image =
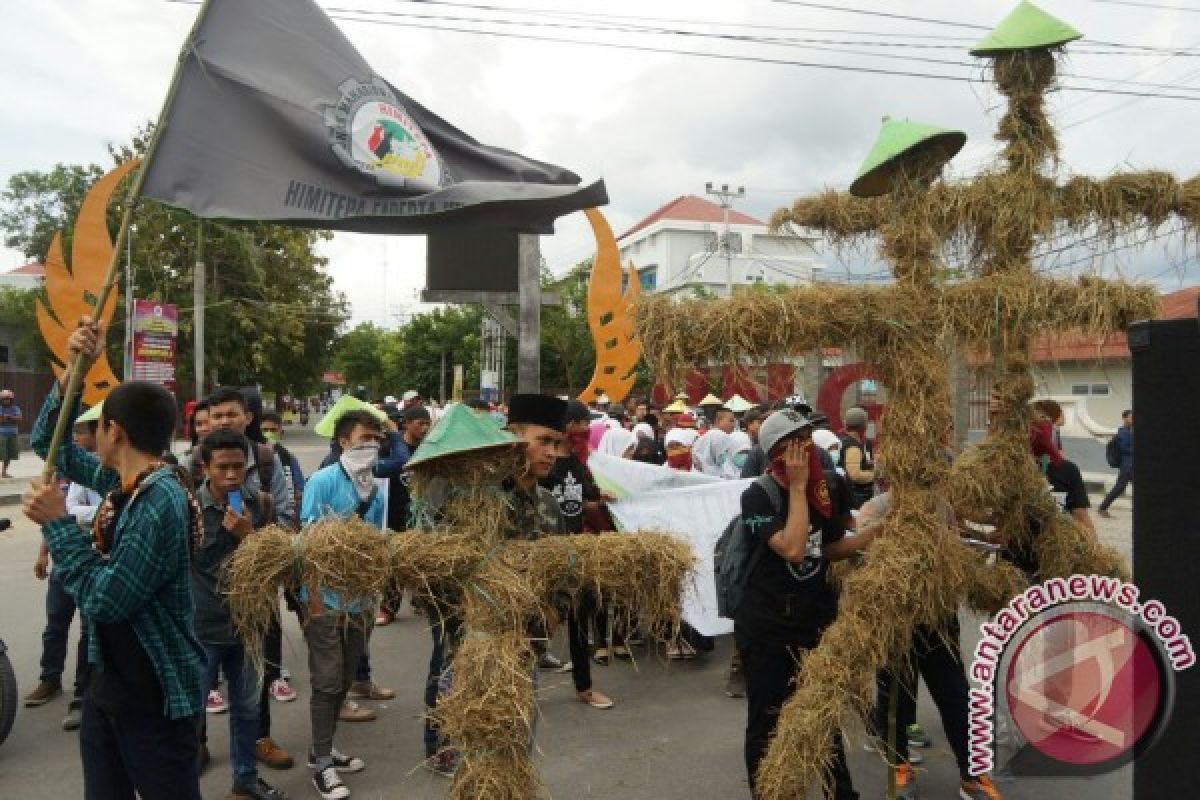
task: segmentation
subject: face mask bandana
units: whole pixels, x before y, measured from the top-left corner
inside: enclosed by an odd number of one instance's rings
[[[829,517],[832,513],[832,500],[824,476],[823,468],[819,456],[815,447],[810,443],[804,446],[808,460],[809,472],[806,488],[806,496],[810,505],[824,516]],[[771,461],[768,471],[775,478],[786,488],[790,486],[790,481],[787,474],[784,457],[782,455]]]
[[[366,443],[354,447],[348,450],[343,451],[340,461],[352,481],[361,500],[367,499],[374,487],[373,469],[378,461],[379,455],[379,445],[375,443]]]
[[[586,430],[582,432],[573,432],[568,435],[568,443],[571,453],[581,462],[586,464],[590,453],[589,446],[589,434]]]

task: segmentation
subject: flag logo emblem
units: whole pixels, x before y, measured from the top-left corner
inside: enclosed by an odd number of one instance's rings
[[[344,165],[375,178],[378,184],[385,187],[423,193],[441,188],[445,182],[441,159],[420,127],[407,112],[384,81],[376,76],[366,83],[353,79],[343,82],[339,87],[340,98],[337,103],[324,107],[324,121],[330,131],[332,151]]]

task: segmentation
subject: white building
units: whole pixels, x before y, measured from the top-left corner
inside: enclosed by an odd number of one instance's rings
[[[709,200],[693,195],[683,195],[669,202],[619,236],[617,240],[622,264],[635,264],[644,291],[677,293],[703,289],[716,295],[726,295],[728,285],[738,286],[756,283],[794,285],[811,283],[815,275],[825,268],[815,259],[814,238],[769,233],[765,223],[739,211],[729,209],[729,242],[728,255],[721,246],[725,209]]]
[[[44,278],[45,270],[44,265],[34,262],[6,272],[0,272],[0,286],[7,286],[19,289],[34,289],[40,287]]]

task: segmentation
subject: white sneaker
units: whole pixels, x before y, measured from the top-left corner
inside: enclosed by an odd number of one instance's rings
[[[326,800],[343,800],[350,797],[350,792],[341,779],[335,768],[329,767],[313,773],[312,782],[319,794]]]

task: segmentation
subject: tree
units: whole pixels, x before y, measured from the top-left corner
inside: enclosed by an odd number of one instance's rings
[[[348,388],[352,391],[359,386],[365,386],[372,397],[382,397],[384,364],[383,357],[385,337],[389,335],[380,328],[369,322],[360,324],[337,340],[334,350],[334,362],[342,372]]]
[[[71,232],[75,217],[88,189],[106,170],[98,165],[69,165],[58,163],[49,172],[23,171],[11,176],[5,189],[0,195],[0,228],[4,233],[4,246],[19,250],[29,259],[44,260],[55,233],[64,230],[64,247],[69,253]]]
[[[4,286],[0,288],[0,321],[16,334],[15,351],[12,355],[14,362],[21,367],[28,368],[39,366],[45,367],[49,360],[49,353],[40,334],[36,317],[35,302],[42,294],[42,289],[21,289]]]
[[[560,294],[561,305],[543,308],[541,338],[541,383],[547,390],[563,390],[572,396],[586,387],[591,378],[596,362],[595,348],[587,322],[587,289],[593,260],[588,259],[576,265],[562,278],[556,279],[544,268],[542,275],[542,289]]]
[[[130,235],[135,296],[180,307],[177,378],[182,396],[190,396],[194,381],[193,281],[199,236],[203,236],[207,285],[204,353],[209,384],[258,385],[276,394],[307,394],[317,391],[336,333],[348,315],[344,298],[332,290],[332,280],[324,270],[327,260],[316,253],[317,244],[332,234],[264,223],[207,222],[202,225],[192,214],[144,199],[135,207]],[[14,176],[0,199],[0,229],[10,246],[18,246],[32,257],[43,258],[56,229],[62,228],[65,252],[69,253],[75,215],[88,187],[108,170],[98,165],[59,165],[47,173],[25,172]],[[108,148],[114,165],[145,154],[152,128],[145,125],[128,143]],[[120,333],[108,337],[110,360],[119,372],[125,358]],[[126,199],[119,188],[109,209],[109,228],[114,234]],[[124,331],[126,306],[121,302],[109,331]]]

